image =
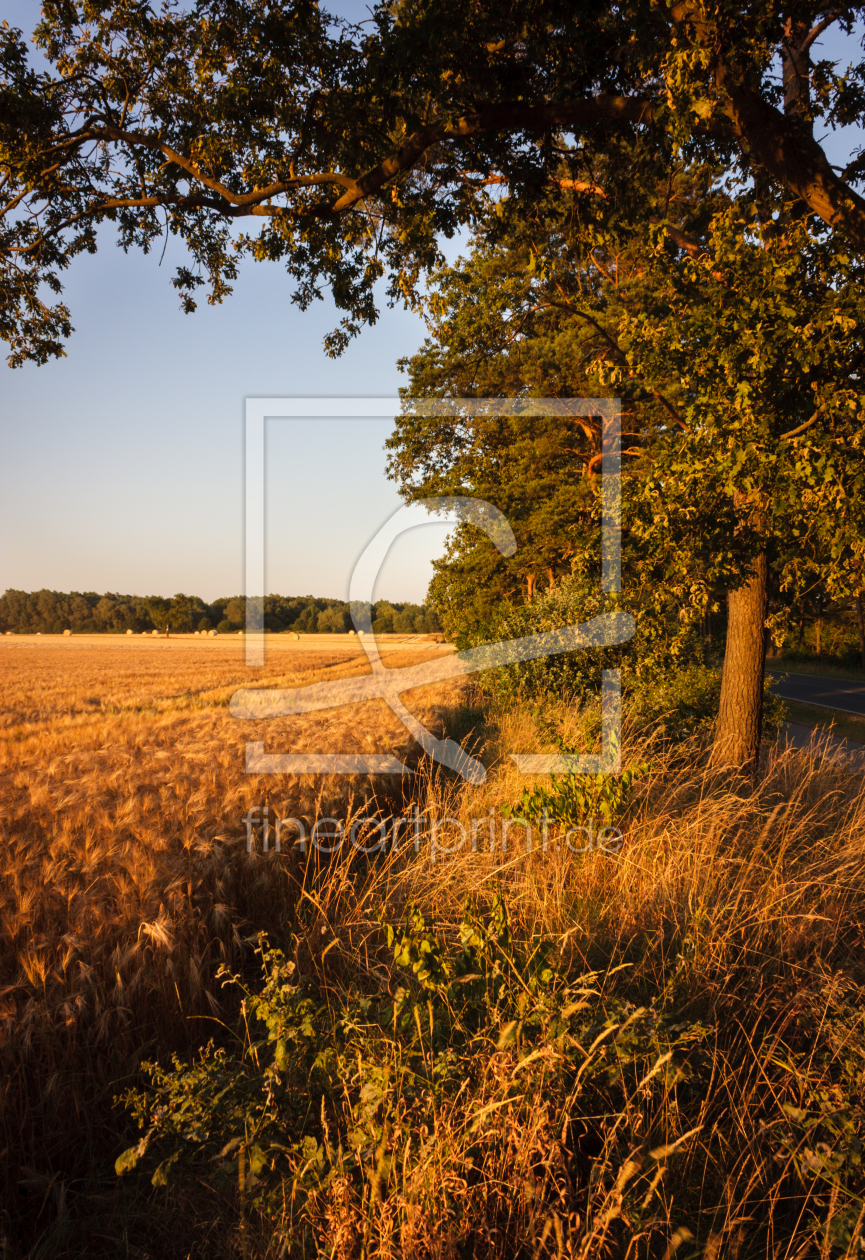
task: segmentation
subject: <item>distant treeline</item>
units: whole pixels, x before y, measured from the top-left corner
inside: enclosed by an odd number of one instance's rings
[[[178,594],[171,598],[155,596],[145,597],[113,593],[37,591],[31,593],[8,589],[0,599],[0,633],[107,633],[144,632],[153,630],[183,632],[216,630],[221,633],[237,632],[245,627],[245,597],[239,596],[220,598],[209,604],[197,596]],[[271,632],[327,633],[346,632],[353,627],[347,601],[307,596],[288,597],[271,594],[265,598],[264,628]],[[373,608],[373,629],[378,633],[430,633],[442,629],[435,612],[423,605],[379,601]]]

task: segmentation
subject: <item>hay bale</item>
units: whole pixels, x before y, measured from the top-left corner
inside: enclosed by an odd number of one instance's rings
[[[69,637],[72,633],[71,629],[66,628],[63,632],[64,637]],[[131,631],[126,632],[131,634]]]

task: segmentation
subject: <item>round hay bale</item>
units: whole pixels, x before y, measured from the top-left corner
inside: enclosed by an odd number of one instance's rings
[[[67,637],[71,636],[72,633],[71,629],[66,628],[63,632],[63,636]],[[126,632],[131,634],[131,631]]]
[[[155,629],[151,632],[151,633],[153,637],[157,637],[159,633],[159,631]]]
[[[134,631],[132,629],[128,628],[125,635],[129,636],[133,635]],[[63,633],[71,634],[71,631],[66,631]]]

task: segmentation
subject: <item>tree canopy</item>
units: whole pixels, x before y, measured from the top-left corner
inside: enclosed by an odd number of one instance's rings
[[[588,220],[627,216],[635,165],[650,164],[665,172],[676,158],[710,158],[728,179],[752,188],[771,217],[780,202],[795,203],[825,230],[841,234],[856,253],[865,248],[865,200],[859,191],[865,158],[857,155],[843,172],[834,168],[813,132],[862,120],[865,67],[812,59],[821,34],[833,24],[850,32],[862,8],[798,2],[700,6],[693,0],[663,6],[639,0],[613,7],[590,0],[405,0],[375,5],[370,20],[358,26],[332,17],[312,0],[210,0],[153,7],[138,0],[46,0],[34,38],[50,68],[34,69],[22,33],[5,25],[0,36],[0,146],[3,280],[0,332],[11,344],[11,363],[61,354],[72,316],[59,297],[63,273],[76,255],[96,249],[99,222],[115,222],[123,248],[161,249],[166,232],[182,237],[190,254],[172,280],[187,311],[204,285],[211,303],[227,296],[242,256],[282,262],[292,280],[294,300],[304,307],[329,287],[345,318],[326,343],[334,353],[376,313],[373,285],[386,275],[389,300],[416,301],[419,273],[439,261],[439,240],[476,221],[503,190],[530,202],[551,185]],[[680,249],[700,252],[703,238],[670,231]]]
[[[183,633],[216,629],[221,633],[236,632],[246,627],[246,597],[222,597],[209,604],[199,597],[180,593],[171,598],[156,596],[145,597],[113,593],[37,591],[32,593],[11,589],[0,595],[0,633],[98,633],[173,631]],[[266,631],[276,633],[290,630],[301,633],[342,633],[352,628],[349,602],[331,598],[269,594],[264,601],[264,623]],[[425,634],[438,631],[441,626],[434,612],[423,604],[378,602],[374,607],[375,618],[386,618],[377,631],[410,634]]]
[[[838,236],[817,232],[788,204],[762,223],[757,198],[729,196],[719,185],[716,171],[700,163],[674,168],[662,186],[645,170],[631,188],[630,207],[644,207],[638,220],[587,225],[552,195],[529,206],[509,199],[496,208],[497,232],[479,232],[469,258],[435,275],[430,302],[430,338],[409,363],[408,395],[523,395],[622,396],[624,413],[625,578],[644,617],[651,605],[666,618],[696,618],[718,592],[728,593],[730,615],[725,680],[737,688],[727,700],[738,741],[731,755],[753,761],[758,744],[769,590],[781,593],[775,626],[788,606],[817,589],[837,599],[857,593],[865,573],[865,435],[862,380],[865,274]],[[597,549],[590,540],[597,525],[597,436],[588,425],[575,445],[562,421],[418,420],[408,408],[391,440],[391,470],[407,499],[443,492],[481,494],[512,516],[520,548],[505,562],[478,532],[463,526],[432,588],[447,619],[464,629],[483,627],[485,607],[495,596],[514,599],[508,570],[524,575],[523,598],[531,599],[540,555],[548,556],[550,586],[555,585],[554,556],[582,574],[597,573]],[[676,248],[670,234],[691,233],[697,225],[706,244],[696,256]],[[664,227],[653,224],[652,206],[666,201]],[[740,718],[752,713],[751,734],[743,735]],[[741,651],[749,660],[741,669],[730,658]]]

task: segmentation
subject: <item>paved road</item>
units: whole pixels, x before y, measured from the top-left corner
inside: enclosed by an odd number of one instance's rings
[[[831,761],[841,761],[851,763],[865,771],[865,744],[836,736],[824,727],[815,728],[796,723],[785,722],[780,730],[778,742],[782,745],[788,745],[798,749],[811,749]]]
[[[766,672],[777,680],[774,692],[783,699],[802,702],[865,717],[865,684],[845,680],[798,674],[773,669]]]

